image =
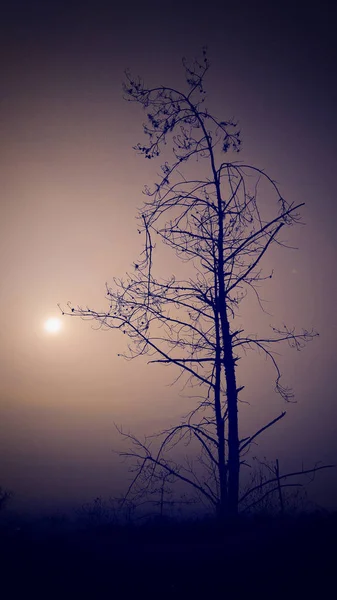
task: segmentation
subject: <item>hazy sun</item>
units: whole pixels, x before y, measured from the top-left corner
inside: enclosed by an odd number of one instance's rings
[[[49,333],[56,333],[60,331],[62,325],[61,324],[61,320],[57,318],[48,318],[44,325],[44,329]]]

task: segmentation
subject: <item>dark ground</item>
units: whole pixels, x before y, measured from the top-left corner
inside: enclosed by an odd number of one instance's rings
[[[90,525],[69,526],[62,522],[49,522],[39,526],[34,523],[17,528],[5,523],[1,525],[0,554],[1,588],[4,598],[92,598],[121,598],[210,597],[220,591],[223,598],[239,599],[249,597],[275,598],[330,597],[335,588],[336,562],[337,513],[305,515],[295,518],[250,520],[235,526],[228,526],[222,531],[214,522],[208,521],[177,523],[172,522],[148,524],[142,526]]]

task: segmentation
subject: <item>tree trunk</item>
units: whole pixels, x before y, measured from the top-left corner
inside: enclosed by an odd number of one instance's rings
[[[226,454],[225,441],[225,437],[224,418],[222,414],[221,401],[221,375],[222,377],[221,345],[220,324],[219,320],[218,301],[215,304],[214,316],[215,320],[216,344],[215,373],[215,378],[214,401],[217,433],[218,447],[218,467],[220,494],[219,503],[217,509],[217,519],[222,520],[226,517],[228,499],[227,490]]]
[[[228,423],[228,513],[230,517],[234,517],[238,515],[239,483],[240,458],[239,451],[238,418],[238,399],[236,383],[235,366],[235,362],[233,354],[232,341],[227,316],[226,314],[225,325],[226,329],[224,333],[224,363],[227,391]]]
[[[232,338],[228,319],[226,301],[225,281],[224,268],[225,264],[224,249],[224,239],[223,222],[224,214],[221,207],[221,195],[219,183],[216,179],[216,186],[218,202],[219,221],[218,248],[218,283],[219,287],[218,304],[218,310],[220,318],[223,355],[223,364],[225,372],[227,401],[228,439],[228,457],[227,472],[228,476],[227,485],[227,513],[230,518],[236,517],[238,513],[240,456],[239,451],[238,414],[238,396],[236,383],[235,364],[233,353]]]

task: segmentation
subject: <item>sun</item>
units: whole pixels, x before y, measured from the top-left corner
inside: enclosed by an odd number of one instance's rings
[[[44,325],[44,329],[49,333],[53,333],[54,334],[59,332],[62,326],[61,321],[59,318],[50,318],[45,321]]]

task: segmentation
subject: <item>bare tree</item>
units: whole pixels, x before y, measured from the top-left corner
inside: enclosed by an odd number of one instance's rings
[[[238,415],[240,388],[237,383],[237,363],[251,349],[259,349],[275,368],[275,390],[288,402],[293,399],[292,390],[282,385],[281,374],[273,349],[276,344],[284,342],[298,350],[317,335],[314,331],[298,330],[285,326],[272,328],[267,336],[250,335],[237,325],[240,304],[247,294],[252,293],[263,311],[263,302],[259,293],[260,284],[272,277],[272,273],[265,274],[262,268],[265,255],[273,245],[285,245],[283,231],[300,222],[299,209],[304,205],[286,202],[277,185],[263,170],[241,162],[224,160],[224,156],[240,150],[241,140],[237,125],[233,120],[220,120],[208,111],[205,105],[204,78],[210,66],[204,48],[203,60],[190,65],[183,59],[187,86],[186,92],[167,86],[147,87],[140,78],[133,78],[127,71],[124,89],[126,99],[140,104],[146,112],[145,141],[134,148],[147,159],[154,159],[164,151],[167,159],[162,165],[158,181],[151,187],[144,188],[146,199],[139,215],[139,233],[144,235],[144,247],[139,260],[125,279],[114,279],[113,285],[106,285],[107,310],[102,312],[69,304],[63,313],[94,319],[104,328],[121,330],[129,339],[127,358],[148,355],[151,362],[174,366],[186,383],[200,388],[194,409],[179,424],[158,434],[159,446],[153,449],[153,439],[140,440],[132,435],[121,432],[131,443],[131,449],[121,454],[132,459],[134,472],[128,495],[140,485],[149,487],[157,482],[157,471],[165,471],[178,481],[188,484],[207,503],[214,507],[220,517],[237,515],[239,505],[239,480],[240,468],[251,445],[261,433],[285,416],[285,411],[247,438],[240,440]],[[179,279],[173,275],[167,278],[157,275],[154,239],[169,247],[185,266],[188,276]],[[196,460],[178,461],[173,458],[172,449],[182,442],[187,444],[193,441],[199,447]],[[263,183],[263,197],[259,193]]]

